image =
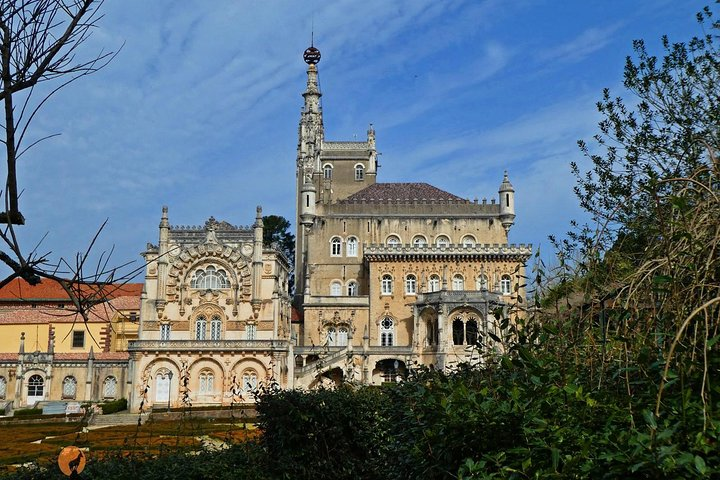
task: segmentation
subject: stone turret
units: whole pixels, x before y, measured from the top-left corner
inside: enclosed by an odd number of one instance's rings
[[[509,180],[507,171],[505,171],[503,180],[499,189],[500,213],[500,218],[502,225],[507,233],[512,225],[514,224],[515,215],[514,198],[514,189]]]

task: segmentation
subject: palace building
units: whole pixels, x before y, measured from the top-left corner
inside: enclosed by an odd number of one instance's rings
[[[378,384],[403,378],[419,364],[445,370],[461,362],[478,361],[478,339],[500,333],[498,312],[505,316],[517,295],[525,295],[520,281],[532,246],[509,244],[508,234],[515,221],[515,192],[507,173],[499,175],[497,198],[470,201],[424,182],[384,183],[379,179],[375,129],[370,125],[366,141],[332,141],[325,138],[318,74],[319,51],[313,47],[305,51],[307,78],[299,126],[296,165],[296,245],[294,266],[276,247],[263,244],[264,227],[259,206],[252,226],[237,226],[211,218],[202,226],[171,226],[167,206],[162,209],[157,244],[148,244],[143,256],[146,265],[143,283],[118,287],[94,308],[89,323],[67,313],[68,295],[46,282],[35,288],[16,282],[0,290],[0,400],[19,408],[44,400],[96,401],[124,397],[133,411],[159,406],[222,405],[251,401],[253,389],[273,379],[281,388],[313,388],[347,382]],[[288,292],[292,269],[295,283],[294,297]],[[493,348],[492,342],[483,341],[484,348]]]

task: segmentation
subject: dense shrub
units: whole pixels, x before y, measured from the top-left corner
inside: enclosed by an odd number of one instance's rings
[[[42,411],[44,411],[40,408],[30,408],[26,409],[19,409],[14,411],[13,415],[16,417],[37,416],[42,415]]]
[[[121,411],[127,410],[127,401],[124,397],[120,399],[100,404],[104,415],[115,413]]]

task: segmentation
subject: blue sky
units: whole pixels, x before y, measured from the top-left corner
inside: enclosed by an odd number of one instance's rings
[[[234,224],[252,224],[256,205],[262,205],[265,213],[294,218],[294,183],[297,129],[307,66],[301,60],[314,23],[315,44],[321,51],[320,73],[326,140],[364,139],[369,122],[375,125],[381,165],[379,182],[424,181],[465,198],[494,198],[506,168],[516,189],[517,215],[510,242],[539,244],[549,253],[548,234],[563,235],[571,219],[583,219],[572,191],[569,161],[585,163],[575,143],[597,132],[596,102],[605,86],[622,95],[622,69],[633,39],[642,38],[659,54],[661,34],[683,42],[699,32],[694,15],[705,3],[654,0],[558,1],[435,0],[229,1],[122,0],[104,4],[104,17],[84,49],[91,51],[122,49],[113,62],[100,72],[73,83],[53,97],[33,123],[29,140],[51,133],[62,134],[33,148],[20,163],[21,210],[28,221],[20,230],[23,243],[31,248],[47,233],[40,250],[67,257],[84,248],[105,219],[110,219],[98,243],[98,250],[114,249],[113,262],[137,261],[147,242],[157,243],[161,206],[169,205],[171,224],[202,224],[211,215]]]

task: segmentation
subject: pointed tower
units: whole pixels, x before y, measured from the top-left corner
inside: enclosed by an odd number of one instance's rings
[[[514,201],[514,189],[509,180],[507,171],[504,172],[504,177],[499,189],[500,213],[500,219],[503,226],[507,235],[510,228],[514,223],[515,214]]]
[[[317,64],[321,57],[320,51],[312,45],[304,51],[303,59],[308,65],[306,90],[302,94],[304,101],[299,127],[299,138],[296,165],[296,190],[297,194],[296,217],[297,234],[296,239],[295,272],[305,272],[305,265],[307,258],[307,237],[316,214],[316,196],[315,177],[320,175],[321,171],[320,162],[320,151],[324,135],[321,103],[320,99],[322,95],[319,88]],[[296,296],[301,296],[305,286],[305,276],[296,274],[295,279]]]

